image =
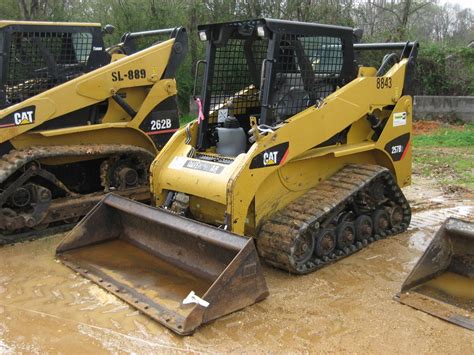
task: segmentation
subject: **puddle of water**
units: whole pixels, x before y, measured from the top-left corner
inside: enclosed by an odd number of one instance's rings
[[[0,353],[3,354],[13,354],[15,351],[15,349],[11,347],[6,344],[1,340],[0,341]]]
[[[444,293],[448,295],[465,301],[471,300],[471,302],[474,302],[474,279],[465,276],[450,272],[446,272],[431,280],[427,281],[424,285]]]
[[[460,206],[456,207],[458,211],[459,215],[466,217],[470,215],[474,209],[474,206],[464,205],[466,206]]]
[[[95,285],[91,284],[88,288],[88,292],[92,298],[96,300],[98,303],[97,302],[97,307],[101,307],[109,305],[119,306],[123,306],[123,303],[116,297],[112,294]]]
[[[474,220],[474,206],[470,205],[462,205],[458,206],[439,209],[435,209],[414,213],[408,230],[421,229],[438,226],[444,222],[447,218],[452,217],[470,220]]]
[[[422,311],[435,315],[444,319],[456,319],[458,316],[466,318],[466,324],[474,319],[474,279],[450,271],[446,271],[441,274],[418,285],[408,290],[401,295],[402,302]]]
[[[411,235],[409,239],[408,246],[419,251],[424,252],[430,243],[434,236],[435,235],[426,231],[420,230]]]
[[[471,333],[398,304],[391,299],[430,240],[431,233],[408,232],[393,238],[379,241],[352,256],[312,274],[304,276],[295,276],[264,266],[264,273],[271,295],[264,301],[206,325],[191,337],[180,337],[131,308],[104,290],[79,276],[63,265],[54,261],[54,250],[61,237],[33,242],[0,249],[0,284],[3,289],[0,293],[0,353],[9,351],[18,352],[134,352],[138,353],[167,352],[306,352],[310,349],[320,352],[352,352],[356,349],[370,353],[384,353],[392,351],[429,353],[433,351],[451,353],[456,352],[469,353],[472,349]]]

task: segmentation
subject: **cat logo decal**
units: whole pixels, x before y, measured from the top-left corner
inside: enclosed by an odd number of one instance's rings
[[[283,164],[286,160],[289,150],[289,142],[285,142],[272,147],[265,150],[254,157],[250,165],[250,169],[254,169],[259,168],[274,166]]]

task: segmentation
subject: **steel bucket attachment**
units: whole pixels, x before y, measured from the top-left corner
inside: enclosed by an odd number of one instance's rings
[[[395,298],[400,302],[410,306],[469,329],[474,330],[474,223],[452,218],[448,218],[443,224],[422,256],[403,284],[400,292]]]
[[[68,234],[58,247],[56,252],[57,258],[65,264],[177,333],[184,335],[193,333],[200,325],[255,303],[268,296],[268,291],[253,240],[155,208],[115,195],[109,194]]]

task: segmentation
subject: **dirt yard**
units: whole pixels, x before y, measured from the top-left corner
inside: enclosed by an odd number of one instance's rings
[[[208,352],[286,352],[415,353],[472,353],[474,338],[471,332],[395,302],[392,298],[399,289],[402,282],[432,238],[433,232],[446,216],[453,215],[474,220],[474,201],[472,193],[464,189],[453,191],[435,187],[434,182],[415,174],[414,185],[405,190],[415,212],[409,232],[373,244],[366,249],[318,272],[305,276],[292,276],[266,266],[264,271],[271,294],[265,301],[204,326],[192,337],[179,337],[54,260],[53,254],[62,234],[31,242],[0,248],[0,353],[39,353],[50,352],[73,353],[95,353]]]

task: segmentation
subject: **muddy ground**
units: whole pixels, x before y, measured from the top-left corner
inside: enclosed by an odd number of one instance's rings
[[[404,190],[414,209],[413,221],[409,232],[372,244],[364,250],[322,270],[306,276],[292,276],[269,267],[263,267],[271,294],[265,301],[205,325],[192,337],[179,337],[54,260],[53,253],[63,235],[58,235],[28,243],[0,248],[0,353],[42,353],[46,352],[81,353],[126,353],[175,352],[183,350],[189,352],[263,352],[284,352],[417,353],[473,353],[474,339],[472,332],[397,303],[391,299],[399,289],[402,282],[428,244],[436,228],[447,215],[456,215],[474,221],[474,202],[472,193],[463,189],[434,187],[434,182],[414,174],[414,185]]]

